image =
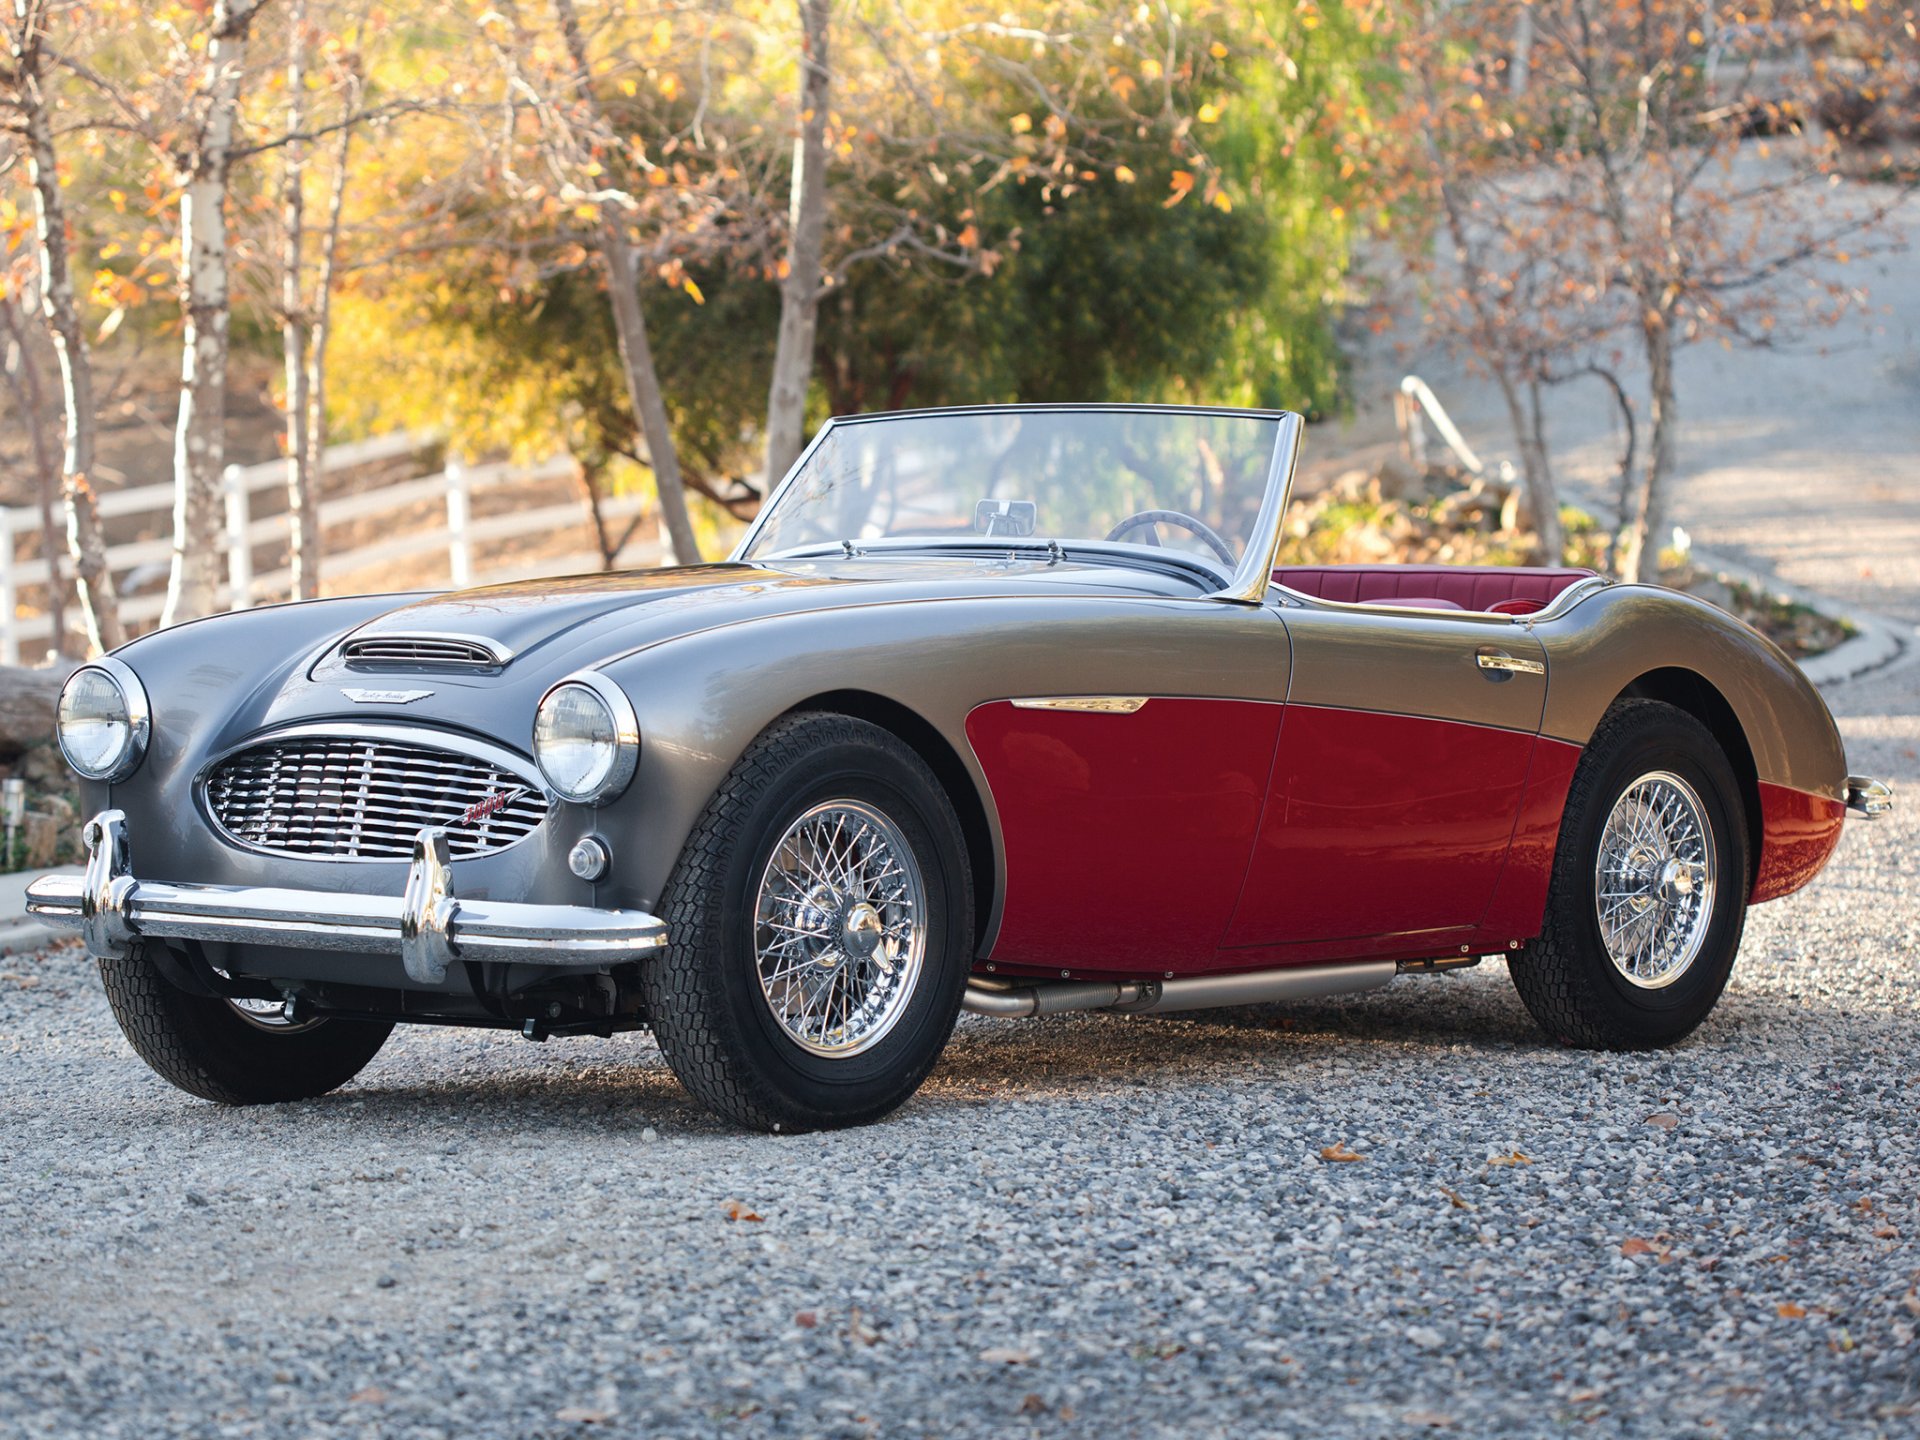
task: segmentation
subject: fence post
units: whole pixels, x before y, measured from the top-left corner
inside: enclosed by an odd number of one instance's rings
[[[253,584],[253,558],[250,537],[250,504],[244,471],[237,465],[228,465],[222,474],[225,494],[231,610],[243,610],[251,607]]]
[[[445,466],[446,493],[449,539],[449,562],[451,583],[455,589],[472,586],[472,547],[470,537],[470,478],[464,464],[450,459]]]
[[[20,662],[20,648],[17,630],[17,609],[18,599],[15,575],[15,511],[0,507],[0,663],[16,665]]]

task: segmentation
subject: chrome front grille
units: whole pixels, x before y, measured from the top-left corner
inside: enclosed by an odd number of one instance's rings
[[[350,639],[341,648],[342,657],[350,663],[386,665],[428,665],[490,668],[504,664],[511,657],[504,649],[482,639],[448,635],[444,636],[376,635]]]
[[[445,827],[454,857],[497,851],[526,836],[546,818],[549,803],[539,783],[480,754],[387,737],[303,733],[255,745],[224,759],[208,777],[204,793],[213,818],[236,842],[253,849],[294,857],[355,860],[409,860],[416,832],[427,826]]]

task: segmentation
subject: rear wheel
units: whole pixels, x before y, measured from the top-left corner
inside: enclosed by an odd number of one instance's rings
[[[124,955],[103,957],[98,966],[113,1015],[134,1050],[156,1073],[180,1089],[204,1099],[230,1105],[277,1103],[312,1098],[346,1084],[376,1056],[393,1028],[389,1023],[327,1019],[289,1024],[270,1003],[191,994],[165,979],[136,943]]]
[[[656,1038],[675,1073],[697,1099],[729,1120],[761,1130],[796,1131],[867,1123],[889,1113],[916,1090],[937,1059],[954,1025],[971,960],[971,881],[963,833],[943,789],[920,757],[890,732],[850,717],[813,713],[780,720],[756,741],[721,785],[689,840],[662,901],[670,939],[666,953],[641,967]]]
[[[1737,779],[1713,735],[1692,716],[1660,701],[1620,701],[1606,714],[1581,759],[1564,813],[1543,934],[1510,959],[1510,973],[1525,1005],[1547,1033],[1566,1043],[1614,1050],[1673,1044],[1694,1030],[1714,1007],[1726,983],[1743,933],[1749,866],[1747,830]]]

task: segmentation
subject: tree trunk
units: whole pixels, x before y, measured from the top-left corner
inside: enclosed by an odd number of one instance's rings
[[[624,228],[616,218],[603,223],[600,248],[607,275],[611,308],[631,407],[649,455],[668,538],[677,564],[698,563],[701,559],[688,508],[684,484],[638,294],[638,276],[632,248]],[[585,41],[572,0],[554,0],[554,9],[568,47],[579,102],[599,117]]]
[[[1536,534],[1542,555],[1542,564],[1559,565],[1564,546],[1557,494],[1550,467],[1539,404],[1538,385],[1530,386],[1529,403],[1524,405],[1519,386],[1501,364],[1491,366],[1508,410],[1520,454],[1524,491],[1521,503],[1522,522]]]
[[[56,703],[65,679],[74,667],[69,663],[57,663],[47,667],[26,668],[0,665],[0,755],[11,756],[53,739]]]
[[[1565,536],[1561,518],[1557,482],[1554,476],[1542,409],[1542,384],[1536,379],[1529,382],[1528,405],[1528,446],[1523,452],[1530,502],[1534,509],[1534,522],[1545,564],[1555,566],[1562,564],[1565,557]]]
[[[307,360],[309,343],[302,279],[304,236],[304,183],[307,151],[304,142],[292,141],[284,148],[282,182],[281,328],[285,382],[285,448],[288,490],[290,591],[295,600],[317,597],[317,577],[311,563],[314,477],[310,469],[311,454],[307,436],[309,409]],[[305,0],[293,0],[288,17],[288,47],[286,73],[288,134],[299,134],[305,126]]]
[[[1619,573],[1623,582],[1658,582],[1661,552],[1670,531],[1668,486],[1676,462],[1677,404],[1673,371],[1673,348],[1667,326],[1655,319],[1644,330],[1649,370],[1650,409],[1649,414],[1650,433],[1646,471],[1624,541]]]
[[[215,0],[203,82],[203,115],[182,176],[181,218],[184,330],[180,407],[176,434],[173,556],[163,626],[212,613],[220,605],[225,551],[220,539],[225,508],[222,490],[230,312],[228,236],[224,211],[248,28],[261,0]]]
[[[325,481],[325,453],[328,430],[326,410],[326,356],[331,330],[331,301],[337,267],[352,130],[341,130],[337,147],[325,242],[314,294],[308,338],[304,469],[307,479],[302,494],[303,506],[296,518],[297,549],[292,557],[296,598],[318,597],[324,544],[319,509]]]
[[[768,400],[766,464],[766,482],[769,492],[795,461],[802,448],[807,394],[813,367],[826,209],[826,129],[830,88],[829,53],[830,0],[799,0],[803,37],[798,117],[791,182],[787,271],[781,286],[781,316]]]
[[[64,531],[60,518],[60,465],[47,443],[44,431],[45,397],[38,366],[28,346],[26,327],[11,299],[0,299],[0,318],[4,318],[13,360],[7,371],[15,389],[16,406],[23,418],[31,446],[36,497],[41,519],[41,552],[48,566],[47,611],[51,624],[51,650],[56,655],[64,655],[66,627],[66,589],[61,561],[64,553]]]
[[[631,248],[618,223],[608,223],[603,232],[602,253],[608,276],[610,298],[629,397],[646,446],[675,563],[698,564],[701,558],[687,504],[685,490],[637,290],[637,277]]]
[[[67,509],[68,542],[91,648],[108,651],[124,643],[125,636],[90,481],[94,460],[96,420],[91,360],[77,309],[68,251],[67,226],[50,115],[40,85],[38,40],[28,35],[20,61],[19,97],[25,125],[30,180],[34,188],[42,307],[60,365],[66,419],[62,487]]]

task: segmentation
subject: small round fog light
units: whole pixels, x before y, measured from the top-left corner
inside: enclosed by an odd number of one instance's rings
[[[568,857],[569,869],[578,877],[589,882],[601,880],[610,868],[610,853],[605,843],[596,836],[587,836],[573,846]]]

